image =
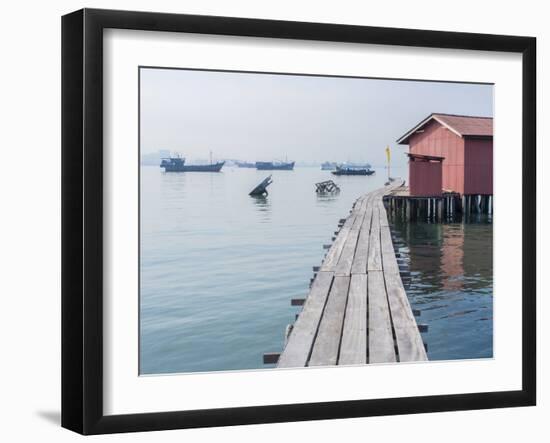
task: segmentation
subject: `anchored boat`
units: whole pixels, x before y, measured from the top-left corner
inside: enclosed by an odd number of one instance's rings
[[[182,171],[185,172],[220,172],[222,168],[225,163],[223,160],[222,162],[212,163],[213,164],[199,165],[201,164],[193,165],[184,165]]]
[[[337,167],[335,171],[332,171],[332,174],[339,176],[344,175],[352,175],[369,176],[375,173],[375,171],[370,169],[365,168],[345,167]]]
[[[173,157],[163,158],[162,157],[160,167],[165,169],[165,172],[178,172],[182,171],[185,163],[185,158],[182,158],[178,156],[177,157]]]
[[[163,158],[161,162],[160,167],[165,169],[165,172],[220,172],[220,171],[225,163],[225,161],[214,163],[207,164],[185,165],[185,159],[178,156],[175,157]]]
[[[294,161],[292,162],[256,162],[256,169],[259,170],[293,170],[294,168],[295,163]]]

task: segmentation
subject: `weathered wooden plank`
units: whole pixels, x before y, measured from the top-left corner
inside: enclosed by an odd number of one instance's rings
[[[359,227],[360,233],[356,250],[354,261],[352,265],[352,273],[363,273],[367,271],[368,252],[368,248],[372,217],[372,210],[376,195],[376,192],[372,192],[366,195],[363,208],[364,214]]]
[[[350,277],[339,276],[335,276],[320,324],[311,355],[308,366],[333,365],[337,365],[338,354],[342,330],[346,304],[350,281]]]
[[[381,229],[381,240],[382,262],[382,266],[385,273],[399,274],[399,266],[394,252],[392,239],[391,238],[391,234],[388,228],[386,227]]]
[[[364,273],[363,274],[367,272],[367,265],[369,244],[369,240],[370,234],[368,229],[360,229],[355,254],[352,264],[351,271],[352,274],[360,273]]]
[[[362,223],[361,228],[361,230],[365,230],[368,234],[370,232],[372,219],[372,205],[369,204],[365,212],[365,216]]]
[[[354,258],[360,230],[353,230],[348,233],[345,245],[340,256],[337,264],[335,268],[335,276],[349,276],[351,272],[351,269]]]
[[[350,282],[348,299],[347,303],[338,363],[340,365],[363,364],[367,364],[367,274],[352,274]]]
[[[390,315],[385,286],[383,272],[373,271],[368,273],[368,329],[369,333],[368,340],[368,355],[369,363],[378,363],[395,362],[396,358],[393,339]]]
[[[365,213],[366,212],[362,211],[356,213],[353,225],[351,227],[352,230],[358,230],[362,227],[361,226]]]
[[[370,232],[372,217],[372,207],[371,203],[373,194],[371,192],[365,200],[366,205],[365,208],[365,214],[361,224],[359,237],[351,272],[354,273],[365,273],[367,270],[368,253]]]
[[[383,203],[382,198],[380,198],[379,201],[378,206],[380,210],[379,211],[379,217],[381,229],[383,227],[389,227],[389,224],[385,207]]]
[[[421,336],[400,277],[398,273],[383,272],[386,284],[389,306],[395,332],[395,338],[398,350],[399,361],[422,361],[427,360],[427,357]]]
[[[308,357],[310,353],[318,327],[326,302],[331,286],[333,278],[333,272],[320,272],[314,282],[305,303],[301,313],[296,321],[292,332],[278,362],[278,367],[302,367],[306,366]]]
[[[356,217],[354,223],[351,228],[353,230],[360,230],[365,216],[366,210],[369,204],[369,198],[370,197],[366,196],[362,200],[359,206],[356,210]]]
[[[370,234],[369,241],[369,248],[367,266],[367,272],[374,271],[382,271],[381,250],[380,236],[379,211],[378,207],[373,207],[373,211]]]
[[[356,217],[356,213],[352,211],[352,212],[348,217],[342,228],[349,229],[351,229],[353,225],[355,222]]]
[[[336,239],[330,248],[321,267],[321,271],[333,272],[337,264],[345,244],[345,242],[351,229],[343,227],[340,232]]]
[[[386,254],[391,255],[395,256],[395,252],[390,230],[387,226],[383,227],[381,225],[380,229],[381,245],[381,249],[382,253],[388,253]]]

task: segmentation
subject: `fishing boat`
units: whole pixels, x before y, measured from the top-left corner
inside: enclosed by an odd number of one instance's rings
[[[225,163],[225,161],[213,163],[211,159],[210,164],[197,164],[185,165],[185,158],[177,156],[175,157],[163,158],[160,165],[161,168],[164,168],[165,172],[220,172],[220,171]]]
[[[165,169],[165,172],[181,172],[185,164],[185,158],[177,157],[170,157],[162,158],[161,161],[160,167]]]
[[[338,165],[342,168],[359,169],[371,170],[371,164],[367,163],[361,164],[362,163],[345,162]]]
[[[321,164],[321,170],[325,170],[332,171],[336,169],[338,165],[337,164],[336,162],[328,162],[328,161]]]
[[[337,167],[336,171],[332,171],[332,174],[335,175],[339,176],[346,175],[350,175],[369,176],[375,173],[375,171],[370,169],[365,168],[345,167]]]
[[[218,162],[209,164],[183,165],[181,171],[183,172],[220,172],[220,171],[225,163],[225,161]]]
[[[254,168],[256,167],[255,163],[243,162],[239,161],[235,161],[235,164],[240,168]]]
[[[291,162],[256,162],[255,165],[257,170],[293,170],[294,168],[295,162],[293,161]]]

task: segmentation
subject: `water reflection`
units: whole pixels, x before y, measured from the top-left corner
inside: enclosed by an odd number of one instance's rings
[[[338,200],[338,197],[339,193],[334,192],[336,193],[318,193],[314,194],[316,195],[317,202],[321,203],[325,203],[325,202],[329,203]]]
[[[267,196],[260,196],[249,196],[254,205],[257,213],[260,217],[259,219],[260,223],[268,223],[271,219],[271,202]]]
[[[492,357],[492,300],[493,296],[492,217],[486,215],[476,217],[475,222],[461,223],[445,223],[407,222],[397,217],[391,220],[396,237],[396,244],[401,243],[400,251],[404,266],[410,271],[410,282],[407,288],[407,293],[414,309],[420,309],[422,313],[421,322],[430,324],[430,332],[426,334],[425,340],[429,345],[429,359],[448,359]]]
[[[167,172],[161,172],[160,176],[161,178],[160,183],[161,191],[166,192],[171,194],[175,192],[180,192],[186,188],[186,185],[188,174],[175,172],[165,173]]]

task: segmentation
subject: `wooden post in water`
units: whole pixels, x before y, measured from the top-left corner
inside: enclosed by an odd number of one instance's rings
[[[454,195],[452,196],[451,197],[451,216],[454,220],[455,210],[455,199]]]
[[[429,198],[425,198],[423,203],[422,205],[424,208],[424,216],[423,214],[424,221],[427,221],[430,210],[429,203],[430,205],[430,200]]]

